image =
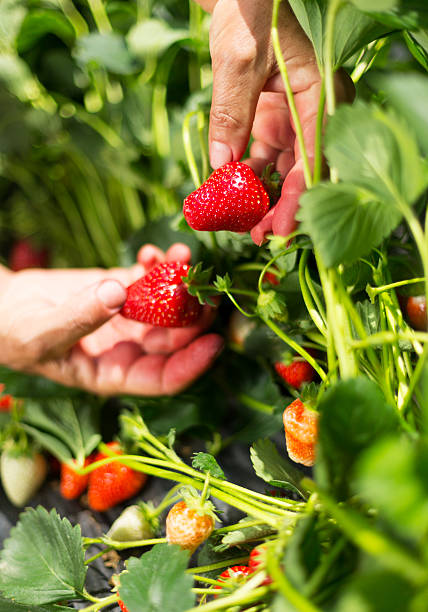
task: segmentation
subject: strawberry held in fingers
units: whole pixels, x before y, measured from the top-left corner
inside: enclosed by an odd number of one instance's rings
[[[128,296],[120,312],[124,317],[157,326],[164,327],[183,327],[191,325],[198,319],[202,307],[197,298],[190,295],[185,284],[182,279],[188,275],[191,266],[178,262],[166,262],[157,265],[151,271],[128,287]]]
[[[284,410],[283,417],[287,451],[290,458],[297,463],[307,466],[312,466],[315,462],[315,448],[317,440],[318,428],[318,413],[308,408],[300,399],[297,399]]]
[[[210,502],[206,501],[202,503],[198,496],[186,495],[186,500],[176,503],[170,510],[166,519],[166,535],[168,543],[178,545],[185,550],[189,550],[192,554],[200,544],[207,540],[213,530],[216,518],[214,512],[214,507]]]
[[[141,472],[136,471],[129,467],[115,460],[105,464],[97,468],[89,474],[88,493],[88,503],[91,509],[96,511],[103,512],[132,497],[140,491],[147,479],[147,475]],[[124,454],[117,443],[113,442],[107,445],[112,453],[119,455]],[[94,461],[98,461],[110,456],[104,453],[98,453],[95,457]]]
[[[207,180],[184,200],[183,213],[187,222],[192,229],[203,231],[214,231],[225,230],[237,232],[246,232],[252,229],[268,212],[270,205],[269,197],[262,183],[249,166],[241,162],[230,162],[213,172]]]

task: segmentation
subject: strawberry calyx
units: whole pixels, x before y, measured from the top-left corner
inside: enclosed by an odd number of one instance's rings
[[[208,516],[212,518],[214,522],[221,522],[216,513],[216,509],[213,503],[207,499],[203,500],[202,498],[194,488],[189,486],[190,487],[184,487],[179,491],[188,508],[196,511],[199,516]]]
[[[284,180],[281,175],[278,171],[274,170],[274,163],[270,162],[264,169],[262,173],[261,180],[262,183],[269,196],[271,206],[274,206],[280,198],[282,188]]]

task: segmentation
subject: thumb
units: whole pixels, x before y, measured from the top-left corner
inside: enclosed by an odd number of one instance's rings
[[[110,279],[89,286],[69,298],[63,303],[58,305],[51,309],[38,320],[39,336],[43,348],[41,356],[45,359],[59,356],[75,344],[84,336],[95,330],[106,322],[119,311],[126,299],[127,292],[124,286],[118,281]]]
[[[236,2],[220,0],[214,8],[211,28],[210,43],[213,71],[213,91],[210,118],[210,165],[215,169],[228,162],[240,160],[244,153],[248,143],[258,100],[266,80],[266,62],[265,54],[260,52],[256,34],[252,33],[245,21],[246,15],[242,14]]]

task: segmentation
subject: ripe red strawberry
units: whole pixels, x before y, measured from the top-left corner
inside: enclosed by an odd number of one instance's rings
[[[16,241],[12,247],[9,257],[9,267],[14,271],[18,271],[29,268],[46,268],[49,264],[49,255],[47,249],[36,247],[29,239],[22,239]]]
[[[119,608],[120,608],[122,612],[129,612],[127,608],[120,598],[118,601]]]
[[[424,295],[419,296],[410,296],[407,300],[406,307],[407,317],[411,326],[417,330],[426,331],[428,327],[426,299]]]
[[[180,262],[166,262],[155,266],[151,271],[128,287],[128,294],[127,299],[121,310],[121,314],[127,318],[162,327],[185,327],[195,322],[201,311],[201,306],[197,298],[189,294],[186,285],[181,279],[188,274],[190,267]]]
[[[132,497],[138,493],[147,480],[147,475],[141,472],[136,471],[131,468],[116,461],[113,461],[97,468],[90,473],[88,487],[88,503],[91,509],[100,512],[108,510],[119,503]],[[118,443],[112,442],[107,445],[111,451],[118,455],[123,454]],[[102,453],[98,453],[93,460],[97,461],[105,458],[109,455]]]
[[[265,544],[261,544],[253,549],[250,554],[249,559],[248,565],[252,573],[261,569],[265,569],[266,565],[267,545]],[[268,575],[261,585],[268,585],[272,583],[272,579]]]
[[[253,571],[250,567],[242,565],[238,565],[236,566],[232,566],[227,569],[220,574],[217,579],[218,581],[225,582],[227,587],[232,588],[236,588],[242,584],[245,580]],[[215,590],[221,590],[222,587],[216,585]]]
[[[11,410],[13,403],[13,398],[10,394],[6,394],[4,395],[0,395],[0,412],[8,412]]]
[[[70,500],[78,498],[86,489],[89,481],[89,474],[82,475],[76,472],[72,465],[64,463],[61,463],[60,484],[60,492],[63,497]],[[89,465],[92,461],[92,457],[85,458],[84,466]],[[76,463],[74,460],[72,463]]]
[[[284,410],[283,419],[287,450],[290,459],[306,466],[312,466],[315,461],[315,447],[317,439],[318,427],[318,413],[306,407],[300,399],[296,399]]]
[[[264,281],[265,282],[270,284],[276,286],[280,284],[280,280],[278,276],[272,272],[267,271],[269,272],[266,272],[263,279]]]
[[[297,390],[305,383],[309,383],[314,379],[315,371],[313,367],[306,361],[301,358],[296,358],[291,361],[291,363],[277,362],[274,365],[276,371],[281,378],[288,384]]]
[[[213,172],[209,178],[195,191],[184,200],[183,213],[189,226],[196,230],[207,231],[214,231],[225,230],[239,232],[245,232],[251,230],[264,216],[268,212],[270,204],[268,195],[262,183],[249,166],[241,162],[230,162]]]
[[[166,519],[166,535],[167,539],[170,544],[178,544],[183,550],[189,550],[192,554],[200,544],[202,544],[210,535],[213,530],[215,521],[215,516],[213,512],[213,505],[209,502],[205,502],[202,506],[197,496],[193,501],[189,498],[184,501],[176,503],[170,510]]]

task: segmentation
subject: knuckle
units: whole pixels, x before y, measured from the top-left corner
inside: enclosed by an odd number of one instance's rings
[[[211,124],[216,127],[228,130],[235,130],[238,128],[242,127],[241,121],[236,117],[232,113],[230,109],[225,106],[221,105],[217,105],[211,112]]]

